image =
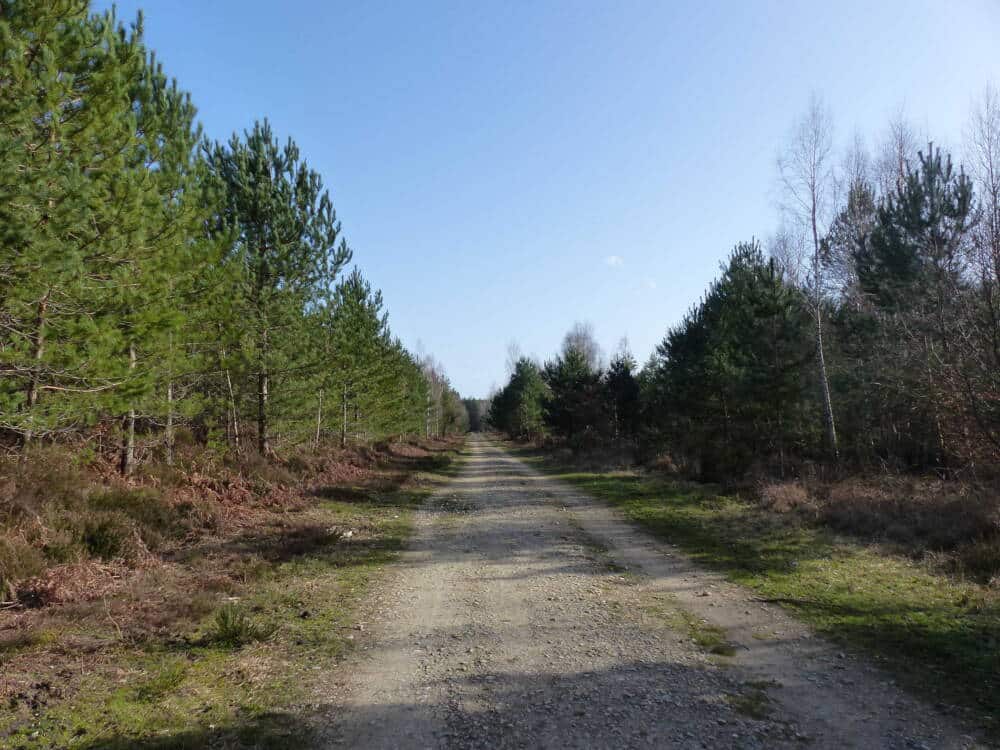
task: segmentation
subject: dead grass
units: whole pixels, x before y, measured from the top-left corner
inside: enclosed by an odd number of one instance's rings
[[[365,497],[371,490],[392,492],[414,471],[434,464],[435,454],[454,446],[444,441],[429,441],[424,445],[396,442],[348,450],[334,448],[315,453],[300,453],[280,460],[268,460],[254,454],[217,460],[210,456],[199,457],[191,445],[175,466],[147,463],[130,483],[120,479],[106,463],[59,447],[36,448],[27,456],[0,460],[0,603],[38,606],[69,601],[91,591],[94,597],[106,595],[106,587],[97,579],[121,580],[123,570],[143,569],[192,547],[198,539],[238,535],[240,529],[260,530],[308,507],[315,497],[354,491]],[[310,544],[306,537],[326,534],[325,530],[281,529],[282,542],[297,547]],[[77,586],[73,579],[87,580],[94,587]]]
[[[867,541],[882,544],[916,559],[926,559],[947,572],[985,583],[1000,583],[1000,487],[913,477],[882,476],[870,478],[855,478],[828,483],[795,481],[761,483],[756,493],[761,503],[770,510],[780,513],[797,513],[834,530]]]
[[[761,484],[759,488],[759,494],[761,502],[770,509],[782,513],[794,510],[809,510],[815,508],[815,504],[806,488],[801,482],[794,481],[779,483],[770,482]]]

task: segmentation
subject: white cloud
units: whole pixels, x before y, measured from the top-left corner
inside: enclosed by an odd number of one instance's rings
[[[645,287],[650,290],[654,290],[658,287],[655,281],[651,279],[647,279],[644,283]]]
[[[610,267],[619,267],[624,265],[624,259],[620,256],[616,255],[612,255],[605,258],[605,263]]]

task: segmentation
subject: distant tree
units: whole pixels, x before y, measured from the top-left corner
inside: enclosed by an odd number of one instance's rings
[[[543,402],[548,391],[538,366],[528,358],[523,357],[515,363],[514,370],[506,386],[492,398],[489,415],[489,422],[497,429],[516,439],[533,439],[543,436],[545,429],[543,418]]]
[[[429,437],[440,434],[442,429],[444,415],[443,410],[446,395],[449,385],[443,367],[431,356],[426,356],[423,362],[423,372],[428,385],[428,391],[425,418],[425,435]]]
[[[505,365],[508,378],[513,374],[516,368],[517,364],[524,356],[520,345],[516,340],[512,339],[507,343]]]
[[[604,399],[611,427],[611,437],[616,440],[623,438],[634,438],[638,426],[640,387],[635,375],[636,363],[628,347],[627,342],[623,342],[621,347],[613,356],[607,370],[603,376]]]
[[[469,419],[469,430],[473,432],[479,432],[484,431],[487,427],[489,407],[489,399],[481,399],[467,398],[463,400]]]
[[[576,322],[570,330],[565,334],[562,345],[562,349],[564,353],[572,349],[578,352],[582,357],[587,367],[592,371],[599,371],[602,366],[602,354],[601,349],[595,338],[593,325],[588,322]]]
[[[842,158],[840,168],[836,176],[837,191],[836,202],[841,203],[845,201],[848,193],[853,186],[860,184],[873,185],[875,169],[864,138],[860,133],[856,132],[854,136]]]
[[[542,376],[548,388],[548,394],[544,401],[544,418],[546,424],[554,434],[572,441],[595,440],[603,423],[600,372],[591,366],[593,349],[579,348],[587,343],[576,336],[567,336],[561,353],[546,364],[542,371]]]
[[[470,417],[465,403],[457,392],[449,386],[445,391],[442,398],[442,415],[440,433],[442,437],[450,435],[460,434],[470,431]]]
[[[920,143],[914,127],[906,118],[903,108],[901,107],[890,122],[879,146],[873,166],[873,174],[878,194],[883,196],[894,193],[903,187],[906,177],[907,171],[916,161]]]

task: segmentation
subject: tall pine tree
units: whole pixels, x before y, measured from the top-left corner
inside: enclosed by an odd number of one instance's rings
[[[234,135],[227,145],[218,144],[207,150],[209,168],[225,189],[224,220],[236,239],[226,253],[226,261],[237,266],[237,292],[247,332],[242,345],[256,388],[257,449],[264,454],[272,452],[271,437],[273,401],[280,403],[279,411],[295,409],[295,400],[303,395],[294,382],[304,374],[303,331],[308,312],[330,286],[336,274],[351,258],[331,201],[319,175],[307,166],[293,140],[281,147],[266,120],[257,124],[241,138]]]

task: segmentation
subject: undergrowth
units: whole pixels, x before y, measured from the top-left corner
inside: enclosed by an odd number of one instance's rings
[[[75,466],[46,491],[23,480],[39,473],[25,466],[14,507],[5,504],[0,540],[20,540],[16,564],[26,571],[24,549],[35,555],[35,579],[14,578],[19,597],[31,582],[58,573],[81,575],[92,569],[103,587],[106,573],[114,583],[97,599],[73,586],[56,587],[55,599],[31,601],[0,611],[0,748],[119,748],[286,747],[308,741],[315,696],[333,661],[354,643],[356,611],[372,582],[405,544],[413,510],[447,477],[458,445],[438,443],[394,453],[388,450],[303,456],[272,471],[260,461],[245,470],[219,462],[215,475],[157,468],[130,487],[91,476],[89,487],[72,483],[82,475]],[[42,519],[43,532],[30,533],[33,516]],[[129,543],[137,545],[135,562],[127,560]]]

